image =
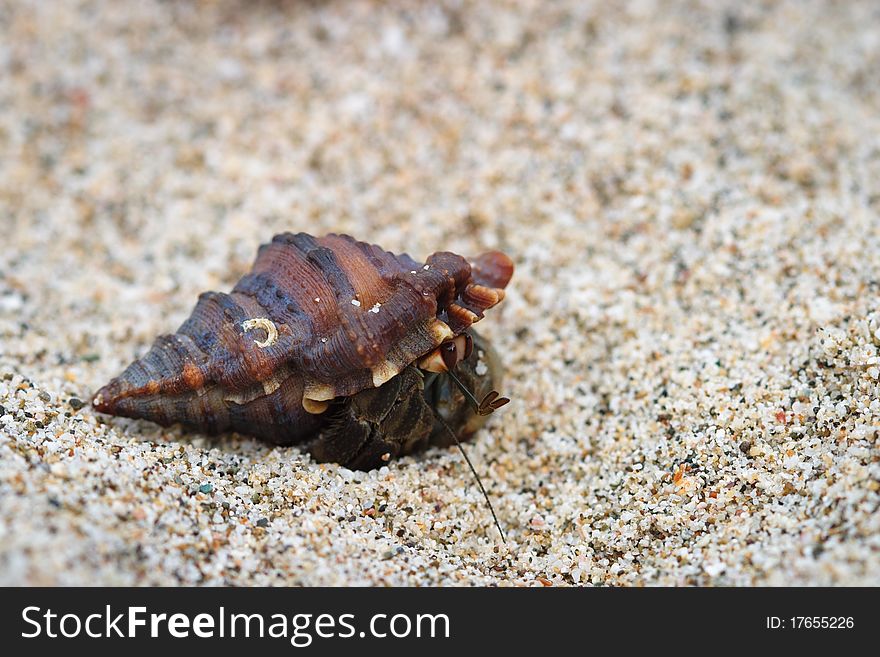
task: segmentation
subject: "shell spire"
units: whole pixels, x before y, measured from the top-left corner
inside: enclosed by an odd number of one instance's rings
[[[208,292],[201,295],[190,317],[171,335],[159,336],[148,352],[95,394],[93,405],[99,412],[151,420],[163,425],[179,422],[212,433],[231,429],[287,444],[315,431],[327,401],[381,385],[419,358],[481,319],[484,312],[502,300],[514,266],[508,257],[498,252],[488,252],[471,261],[450,252],[435,252],[422,265],[405,254],[396,255],[344,235],[313,236],[285,233],[260,247],[254,266],[229,293]]]

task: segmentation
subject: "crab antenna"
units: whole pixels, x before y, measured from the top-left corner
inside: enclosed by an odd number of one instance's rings
[[[446,421],[442,418],[438,412],[434,411],[435,416],[453,439],[464,458],[472,473],[483,495],[502,540],[506,546],[506,538],[487,493],[483,485],[480,477],[475,469],[464,448],[454,431],[450,428]]]
[[[509,402],[508,398],[499,397],[497,391],[492,391],[485,396],[482,402],[478,401],[473,394],[453,372],[452,370],[447,370],[446,374],[448,374],[452,380],[461,391],[468,399],[472,403],[474,411],[483,416],[491,414],[495,410]]]
[[[450,369],[446,372],[461,391],[469,400],[473,405],[475,410],[479,410],[480,404],[473,394]]]

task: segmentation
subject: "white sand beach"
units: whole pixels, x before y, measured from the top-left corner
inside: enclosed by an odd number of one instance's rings
[[[880,579],[880,7],[877,2],[388,2],[342,1],[6,1],[0,7],[0,585],[879,585]],[[517,263],[506,299],[477,326],[500,352],[508,374],[499,390],[513,401],[493,415],[469,448],[508,536],[502,545],[479,490],[456,449],[434,449],[367,473],[316,463],[299,447],[276,448],[236,434],[215,437],[95,413],[88,404],[94,391],[186,318],[203,290],[228,291],[250,267],[258,246],[283,231],[341,232],[420,259],[439,249],[469,255],[500,248]]]

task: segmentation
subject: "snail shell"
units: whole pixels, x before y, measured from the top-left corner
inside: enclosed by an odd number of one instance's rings
[[[285,445],[313,436],[322,426],[322,414],[331,400],[380,386],[446,341],[461,334],[504,298],[504,289],[513,274],[513,262],[501,252],[488,252],[470,261],[451,252],[437,252],[420,264],[405,254],[396,255],[346,235],[331,234],[324,237],[285,233],[260,247],[255,263],[229,294],[209,291],[201,295],[193,312],[174,334],[159,336],[149,351],[96,393],[92,403],[99,412],[150,420],[166,426],[177,422],[210,433],[233,430]]]

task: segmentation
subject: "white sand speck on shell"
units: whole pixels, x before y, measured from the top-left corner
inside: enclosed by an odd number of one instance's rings
[[[880,16],[876,2],[675,3],[491,2],[2,2],[0,14],[0,584],[268,584],[619,585],[880,584]],[[433,450],[366,474],[314,463],[298,448],[273,448],[241,436],[210,437],[102,415],[80,405],[162,333],[175,330],[205,289],[228,290],[247,269],[258,245],[283,231],[342,232],[418,257],[446,249],[466,254],[499,247],[518,265],[506,300],[479,325],[501,351],[509,374],[501,390],[514,401],[496,414],[470,447],[510,540],[503,548],[468,470],[454,450]]]

